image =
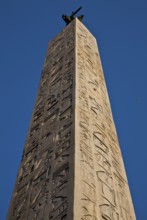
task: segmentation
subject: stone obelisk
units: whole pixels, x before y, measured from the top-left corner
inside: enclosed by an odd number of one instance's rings
[[[49,44],[44,66],[43,69],[35,105],[18,174],[7,218],[7,220],[70,220],[136,220],[124,166],[113,119],[101,63],[96,41],[94,37],[80,21],[76,18],[68,25]]]

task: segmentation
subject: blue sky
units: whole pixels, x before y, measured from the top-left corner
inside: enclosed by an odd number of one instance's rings
[[[41,1],[37,0],[0,0],[0,102],[1,106],[0,111],[0,169],[0,220],[5,220],[16,177],[29,124],[44,60],[47,48],[48,42],[63,29],[65,25],[61,18],[62,13],[69,14],[80,6],[83,6],[82,14],[85,14],[84,23],[97,39],[109,94],[114,118],[126,169],[136,214],[138,220],[147,220],[147,204],[146,200],[147,194],[147,145],[146,141],[147,113],[147,53],[147,1],[143,0],[128,0],[118,1],[114,0],[110,1],[104,0],[58,0],[50,1],[45,0]]]

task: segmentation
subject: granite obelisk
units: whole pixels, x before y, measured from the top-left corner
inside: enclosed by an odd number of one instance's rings
[[[89,31],[76,17],[49,44],[44,66],[43,69],[35,105],[18,174],[7,218],[7,220],[14,220],[18,219],[23,220],[130,220],[136,219],[123,162],[113,119],[101,63],[96,41],[92,34]]]

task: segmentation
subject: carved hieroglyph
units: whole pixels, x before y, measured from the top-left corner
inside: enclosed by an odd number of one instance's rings
[[[130,220],[136,220],[120,149],[114,124],[102,68],[95,38],[78,19],[75,19],[58,35],[49,43],[49,45],[41,78],[35,106],[18,174],[7,218],[7,220],[14,220],[18,219],[23,220]]]

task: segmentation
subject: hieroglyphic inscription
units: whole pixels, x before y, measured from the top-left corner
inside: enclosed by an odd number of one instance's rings
[[[79,157],[81,170],[79,175],[81,176],[80,181],[82,185],[81,189],[80,204],[83,211],[79,217],[82,220],[98,219],[113,220],[120,220],[135,219],[135,217],[131,199],[129,201],[130,196],[127,182],[125,172],[123,165],[119,146],[112,115],[108,96],[102,69],[100,60],[95,39],[87,29],[77,20],[76,31],[76,41],[77,49],[76,53],[77,65],[77,70],[76,83],[78,88],[76,98],[78,109],[76,109],[77,124],[76,128],[79,132],[77,143],[81,152]]]
[[[25,219],[31,220],[35,219],[40,220],[48,220],[71,219],[71,209],[69,209],[69,201],[72,200],[72,191],[73,186],[69,183],[73,182],[72,172],[73,166],[70,165],[74,162],[71,156],[73,153],[73,139],[74,135],[73,124],[73,118],[74,112],[73,108],[74,98],[73,96],[74,92],[74,84],[75,55],[74,50],[75,46],[74,23],[72,23],[59,34],[54,40],[49,43],[47,54],[41,77],[38,93],[30,127],[17,179],[15,188],[12,199],[11,205],[7,219],[15,220],[18,219]]]
[[[25,146],[7,219],[10,220],[71,220],[136,220],[129,190],[121,153],[114,124],[100,59],[95,38],[78,19],[74,19],[49,45],[42,73],[36,102]]]

